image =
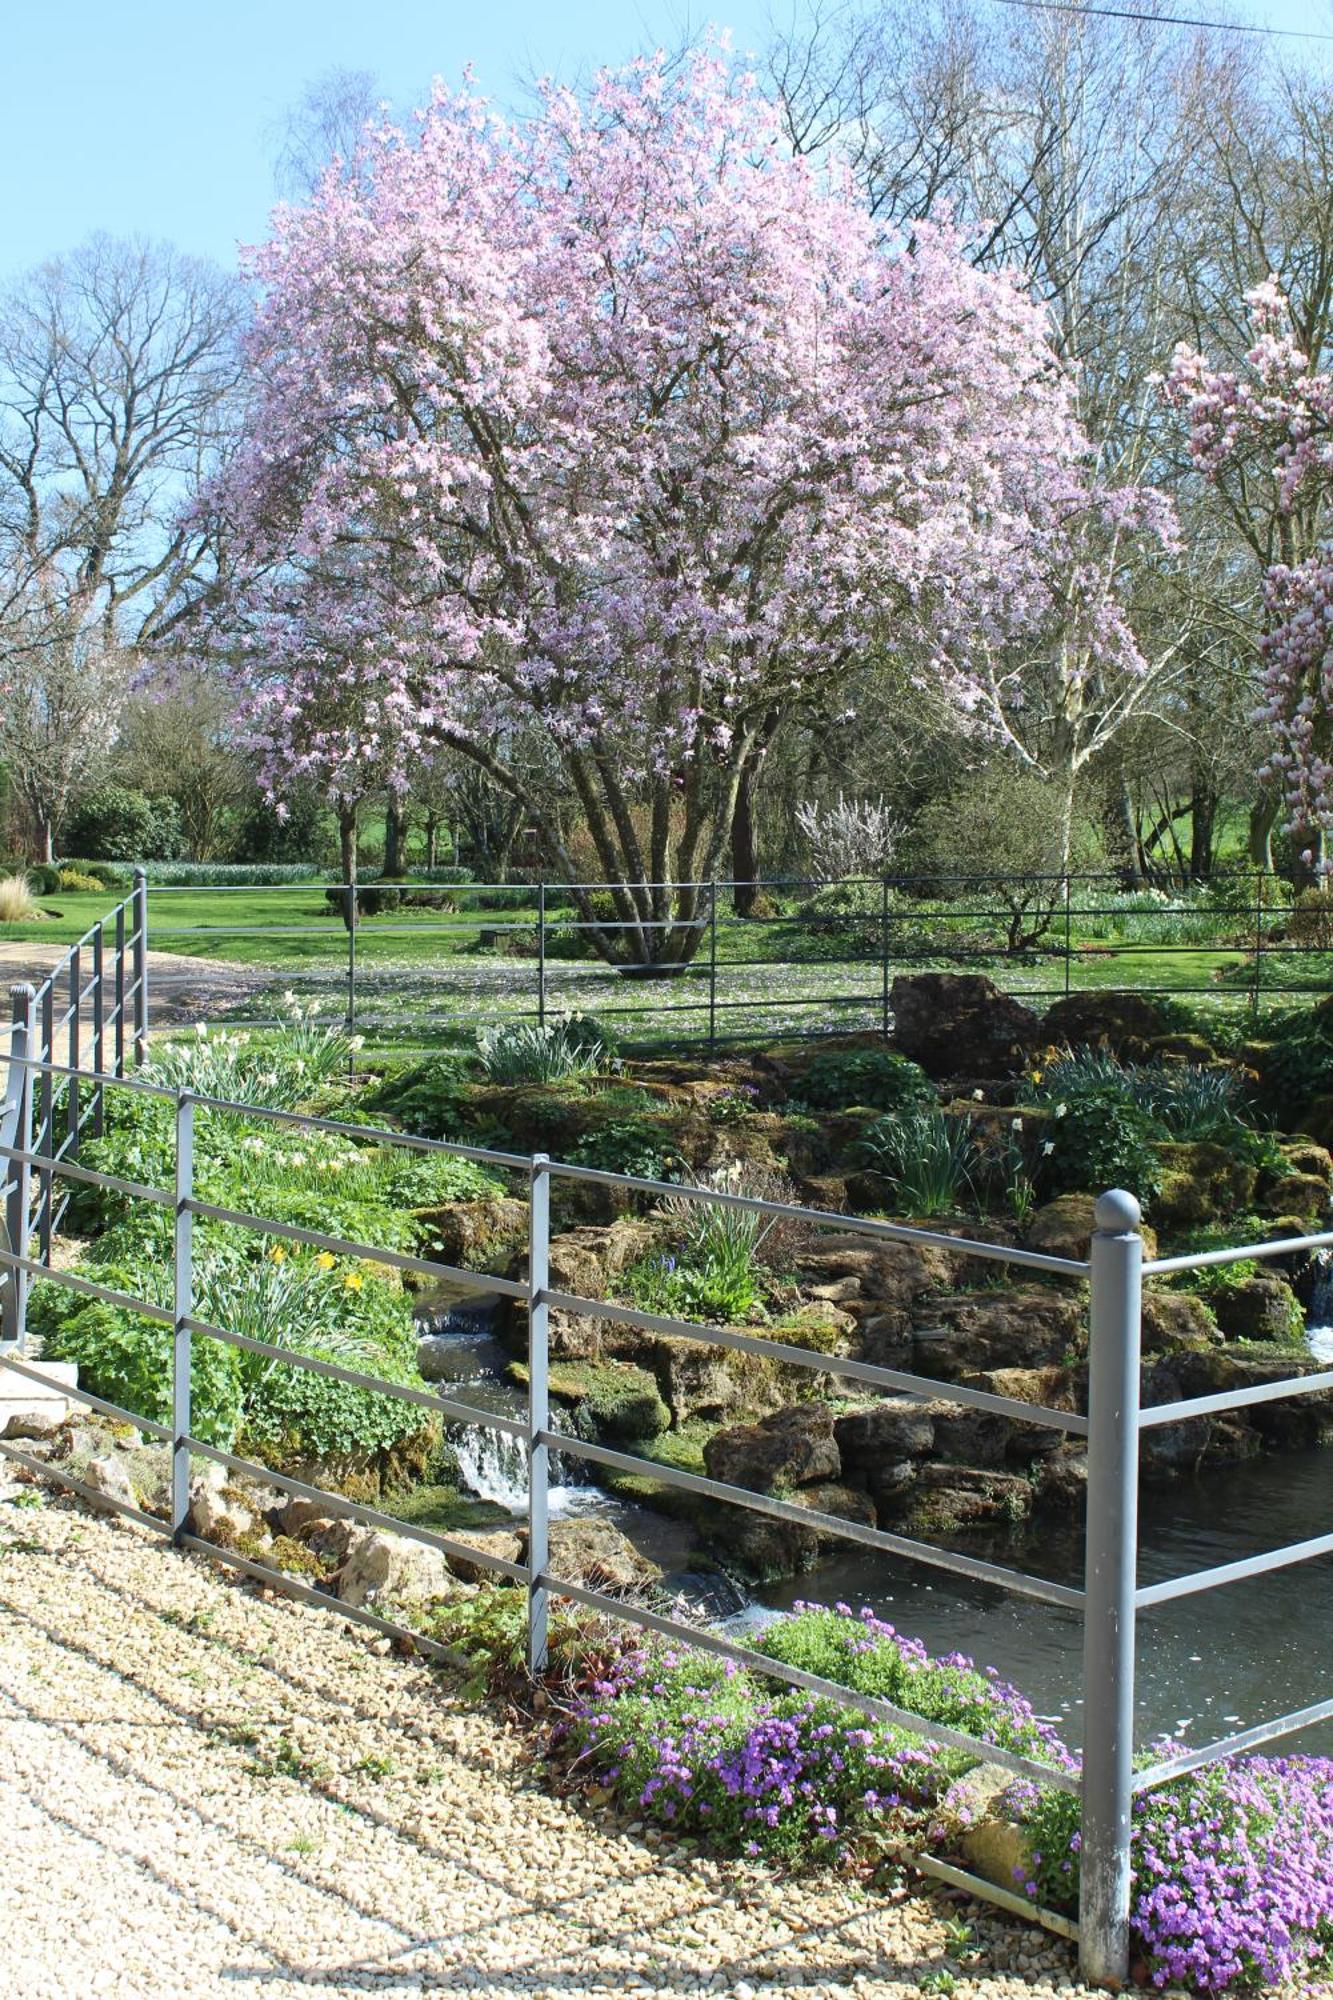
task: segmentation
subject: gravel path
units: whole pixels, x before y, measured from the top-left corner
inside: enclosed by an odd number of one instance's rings
[[[456,1696],[418,1663],[384,1656],[326,1613],[259,1596],[139,1531],[54,1499],[39,1507],[0,1506],[0,1960],[3,1990],[35,2000],[236,1994],[469,1992],[560,1996],[560,2000],[617,1993],[866,1996],[912,1992],[946,1968],[946,1922],[960,1907],[923,1894],[867,1895],[827,1877],[794,1882],[664,1849],[545,1793],[518,1732]],[[958,1996],[1076,1992],[1066,1947],[968,1907],[981,1960],[958,1975]]]

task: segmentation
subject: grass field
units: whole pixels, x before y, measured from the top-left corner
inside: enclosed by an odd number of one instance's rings
[[[719,1039],[878,1026],[884,1011],[883,933],[879,925],[784,915],[756,923],[719,908],[714,969],[709,934],[689,971],[670,981],[625,980],[595,958],[575,956],[583,943],[551,902],[545,977],[547,1013],[567,1008],[606,1015],[632,1040],[696,1042],[713,1027]],[[1194,1002],[1238,1009],[1256,992],[1271,997],[1290,988],[1323,991],[1333,985],[1333,956],[1292,951],[1267,940],[1256,972],[1252,921],[1216,912],[1135,907],[1120,915],[1104,901],[1095,912],[1071,913],[1067,962],[1063,914],[1044,943],[1020,955],[1003,951],[1001,921],[939,907],[892,908],[887,973],[929,968],[986,971],[1008,991],[1040,1004],[1070,990],[1120,988],[1179,994]],[[355,940],[356,1026],[377,1046],[432,1046],[455,1039],[482,1019],[536,1010],[540,983],[532,910],[413,910],[409,907],[361,921]],[[149,892],[149,934],[153,950],[272,972],[272,978],[242,1006],[246,1018],[268,1019],[283,988],[318,997],[329,1014],[347,1012],[349,933],[316,884],[275,887],[159,889]],[[45,898],[42,922],[0,926],[0,942],[70,944],[112,907],[106,892]],[[494,943],[481,947],[480,931],[494,932]]]

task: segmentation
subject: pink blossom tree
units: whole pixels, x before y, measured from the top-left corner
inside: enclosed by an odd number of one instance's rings
[[[688,960],[698,938],[699,904],[687,884],[719,867],[742,777],[784,719],[888,637],[910,644],[964,710],[977,692],[976,659],[1050,619],[1052,578],[1068,572],[1070,523],[1085,521],[1092,477],[1067,378],[1049,351],[1043,318],[1016,279],[974,269],[947,226],[885,234],[836,168],[793,156],[776,111],[718,47],[671,65],[659,56],[601,76],[585,95],[546,85],[534,117],[506,124],[472,93],[437,90],[415,133],[372,131],[354,174],[335,162],[309,206],[279,211],[272,240],[252,258],[263,297],[251,351],[257,383],[242,447],[212,499],[229,540],[228,582],[215,611],[244,683],[249,728],[271,789],[306,775],[352,797],[361,771],[383,784],[441,745],[462,753],[523,801],[552,873],[576,878],[558,812],[499,748],[515,729],[542,731],[593,840],[621,928],[600,939],[606,954],[665,969]],[[1096,613],[1111,648],[1121,646],[1110,603]]]
[[[1333,821],[1333,540],[1328,525],[1333,493],[1333,374],[1316,370],[1294,334],[1288,302],[1272,278],[1245,294],[1254,338],[1241,370],[1214,369],[1200,352],[1181,345],[1163,385],[1169,401],[1189,418],[1192,460],[1217,487],[1239,522],[1265,513],[1261,495],[1272,495],[1264,541],[1264,629],[1260,639],[1262,691],[1258,717],[1271,746],[1264,774],[1280,787],[1292,831],[1308,843],[1304,859],[1327,867],[1327,833]]]

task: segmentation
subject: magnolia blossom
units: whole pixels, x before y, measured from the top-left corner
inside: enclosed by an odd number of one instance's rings
[[[952,230],[931,224],[889,234],[865,213],[843,171],[794,155],[753,79],[717,45],[676,64],[658,56],[600,76],[584,95],[546,84],[533,118],[511,124],[470,91],[437,90],[413,130],[371,132],[355,175],[331,170],[309,207],[279,210],[271,240],[250,259],[262,300],[250,349],[256,388],[242,445],[210,497],[232,557],[217,616],[244,685],[246,728],[270,789],[311,778],[343,800],[407,780],[414,763],[449,744],[523,798],[550,867],[577,875],[544,788],[524,788],[504,749],[518,732],[539,734],[588,826],[638,957],[688,956],[699,940],[695,909],[679,898],[669,927],[660,883],[706,874],[718,863],[743,773],[760,759],[777,721],[884,639],[909,635],[960,707],[978,700],[973,658],[1049,617],[1053,587],[1067,588],[1071,524],[1087,517],[1088,451],[1040,311],[1014,276],[976,269]],[[1114,651],[1129,643],[1099,582],[1096,643]]]
[[[1333,698],[1333,547],[1323,522],[1333,479],[1333,374],[1315,371],[1293,335],[1287,302],[1273,278],[1246,294],[1254,336],[1242,372],[1212,369],[1202,355],[1182,345],[1163,384],[1168,399],[1188,416],[1193,460],[1210,477],[1221,480],[1235,470],[1271,474],[1278,518],[1275,543],[1280,556],[1265,571],[1262,698],[1256,715],[1272,745],[1264,773],[1280,784],[1294,829],[1326,831],[1333,822],[1333,739],[1329,727]]]

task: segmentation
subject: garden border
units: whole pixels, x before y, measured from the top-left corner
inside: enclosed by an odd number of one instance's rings
[[[0,1115],[9,1240],[0,1253],[13,1333],[3,1349],[27,1379],[51,1382],[25,1358],[27,1280],[36,1276],[169,1323],[173,1328],[172,1424],[154,1425],[81,1389],[58,1385],[60,1394],[171,1440],[171,1522],[116,1502],[98,1503],[283,1590],[294,1586],[284,1573],[208,1542],[189,1531],[190,1464],[196,1454],[317,1500],[356,1522],[408,1537],[525,1583],[528,1596],[528,1664],[534,1674],[545,1666],[551,1597],[582,1602],[603,1615],[721,1654],[752,1670],[1081,1796],[1083,1812],[1079,1938],[1082,1973],[1096,1984],[1123,1984],[1129,1959],[1131,1814],[1135,1797],[1210,1763],[1295,1733],[1333,1714],[1329,1699],[1136,1772],[1133,1735],[1137,1613],[1175,1594],[1213,1589],[1332,1551],[1332,1534],[1160,1585],[1137,1583],[1138,1449],[1144,1429],[1248,1402],[1323,1393],[1333,1385],[1330,1370],[1249,1390],[1140,1410],[1141,1285],[1144,1276],[1333,1247],[1333,1232],[1145,1262],[1137,1200],[1120,1190],[1098,1198],[1088,1260],[1065,1259],[881,1221],[499,1152],[164,1089],[125,1075],[83,1071],[32,1051],[31,988],[19,988]],[[626,1320],[699,1343],[743,1347],[816,1372],[836,1372],[924,1400],[954,1399],[955,1385],[565,1292],[550,1285],[550,1189],[558,1177],[599,1182],[642,1198],[669,1197],[788,1218],[876,1240],[918,1243],[1089,1281],[1089,1417],[1022,1403],[1024,1420],[1088,1439],[1087,1555],[1084,1588],[1078,1591],[905,1536],[891,1535],[739,1487],[572,1439],[553,1430],[549,1393],[549,1316],[552,1308]],[[196,1215],[450,1280],[526,1302],[530,1323],[525,1419],[504,1419],[456,1401],[276,1348],[274,1357],[524,1438],[529,1471],[527,1557],[519,1565],[202,1443],[191,1430],[191,1365],[195,1336],[255,1344],[193,1314],[193,1225]],[[1084,1612],[1083,1687],[1087,1732],[1081,1777],[987,1743],[775,1661],[711,1632],[562,1578],[551,1567],[548,1521],[549,1453],[556,1448],[609,1464],[643,1467],[665,1483]],[[201,1201],[194,1193],[194,1130],[199,1111],[246,1116],[493,1164],[528,1176],[528,1260],[525,1280],[498,1280]],[[115,1292],[53,1267],[28,1178],[33,1170],[48,1184],[68,1175],[173,1208],[173,1309]],[[48,1152],[32,1144],[33,1106],[63,1075],[74,1095],[79,1080],[170,1099],[175,1110],[175,1175],[171,1194],[81,1169],[48,1123]],[[440,1655],[448,1651],[395,1623],[300,1586],[301,1597]],[[1,1439],[0,1454],[91,1497],[85,1483]],[[957,1389],[957,1401],[980,1403],[981,1393]]]

